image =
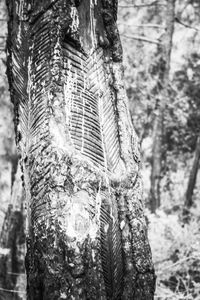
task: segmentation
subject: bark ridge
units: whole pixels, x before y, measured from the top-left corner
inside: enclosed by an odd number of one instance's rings
[[[50,0],[46,1],[12,0],[7,3],[10,18],[8,24],[8,74],[12,100],[15,107],[15,121],[18,147],[20,152],[28,214],[26,270],[27,268],[27,292],[29,300],[66,299],[89,300],[123,299],[152,300],[154,291],[154,271],[151,258],[151,253],[146,232],[146,226],[141,198],[142,188],[139,172],[139,154],[138,139],[131,122],[126,95],[123,84],[122,51],[116,23],[116,13],[117,1],[105,0],[84,0],[78,1]]]

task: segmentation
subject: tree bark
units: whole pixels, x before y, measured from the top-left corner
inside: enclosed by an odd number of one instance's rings
[[[199,165],[200,153],[200,135],[197,139],[195,152],[194,159],[190,174],[187,188],[185,196],[185,205],[184,203],[185,208],[190,208],[193,204],[193,198],[192,200],[194,188],[196,183],[196,179],[198,172]]]
[[[117,2],[109,0],[96,0],[68,1],[60,0],[32,1],[13,0],[7,2],[9,15],[8,32],[8,74],[11,96],[15,109],[15,125],[18,147],[21,154],[21,165],[23,170],[28,214],[26,267],[27,273],[27,300],[53,299],[127,299],[148,300],[153,299],[155,280],[142,202],[142,188],[139,167],[140,156],[138,146],[138,139],[131,123],[123,82],[122,55],[121,45],[116,24]]]
[[[161,43],[158,47],[158,83],[157,87],[158,95],[158,107],[155,116],[154,124],[153,129],[153,138],[152,161],[151,181],[150,198],[150,208],[153,213],[161,205],[160,197],[160,182],[162,177],[163,163],[163,157],[166,151],[163,144],[164,126],[164,116],[167,102],[169,97],[168,90],[169,77],[170,67],[170,61],[172,45],[172,41],[174,29],[175,1],[176,0],[169,0],[166,5],[166,9],[164,17],[166,20],[166,31],[162,38]]]

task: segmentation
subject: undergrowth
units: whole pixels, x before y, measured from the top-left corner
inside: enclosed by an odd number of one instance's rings
[[[190,299],[200,300],[200,218],[198,215],[198,211],[200,211],[200,203],[199,206],[191,210],[190,215],[186,223],[184,219],[183,219],[181,210],[173,214],[168,214],[159,209],[156,214],[147,213],[149,224],[149,238],[151,246],[153,259],[157,277],[157,282],[155,300],[181,300],[185,299],[190,300]]]

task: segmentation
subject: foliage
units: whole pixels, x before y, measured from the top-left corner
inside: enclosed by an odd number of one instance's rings
[[[185,193],[193,160],[197,137],[200,132],[200,92],[199,88],[200,76],[200,52],[199,48],[200,38],[199,30],[200,12],[200,5],[199,1],[176,0],[176,16],[171,58],[170,81],[168,85],[168,96],[164,117],[164,142],[163,146],[165,153],[163,160],[163,170],[161,184],[161,207],[155,216],[148,213],[149,224],[149,237],[157,274],[157,287],[155,299],[177,299],[200,299],[200,279],[197,274],[200,264],[199,258],[200,224],[198,213],[193,213],[200,211],[198,204],[200,193],[200,174],[198,176],[193,198],[195,207],[190,211],[190,223],[184,224],[182,219]],[[158,110],[160,99],[159,89],[160,81],[158,69],[159,55],[157,42],[161,41],[165,28],[165,20],[162,12],[164,7],[158,5],[162,3],[167,3],[167,1],[159,1],[157,5],[143,7],[121,8],[119,12],[119,25],[124,51],[125,73],[125,83],[130,103],[130,109],[134,125],[138,133],[141,142],[143,158],[142,173],[144,180],[144,196],[147,205],[150,186],[150,176],[151,172],[153,123]],[[147,4],[153,1],[139,1],[132,1],[132,5],[139,4]],[[131,1],[119,1],[122,6],[130,5]],[[148,38],[149,41],[143,42],[137,38]]]
[[[200,278],[199,274],[200,262],[200,219],[193,215],[191,221],[187,224],[180,221],[177,212],[169,215],[160,210],[156,215],[150,215],[148,216],[150,224],[149,227],[149,236],[151,243],[152,250],[157,276],[157,291],[155,299],[199,299],[200,295]]]
[[[182,65],[182,69],[179,70],[174,73],[173,82],[173,89],[171,97],[171,102],[168,106],[168,113],[166,117],[166,143],[169,151],[174,151],[177,155],[177,153],[181,154],[194,151],[197,137],[200,132],[200,97],[199,99],[200,89],[199,85],[200,79],[200,53],[193,52],[188,59],[187,64]]]

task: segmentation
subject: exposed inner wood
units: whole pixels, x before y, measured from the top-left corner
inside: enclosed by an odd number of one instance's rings
[[[116,24],[117,2],[109,0],[98,0],[66,1],[62,0],[30,1],[15,0],[7,2],[9,14],[8,57],[8,75],[12,100],[15,107],[15,126],[23,173],[28,211],[27,246],[26,266],[28,281],[28,299],[124,299],[149,300],[153,299],[155,279],[142,204],[142,188],[139,167],[139,156],[138,139],[131,122],[123,81],[122,52],[120,40]]]

